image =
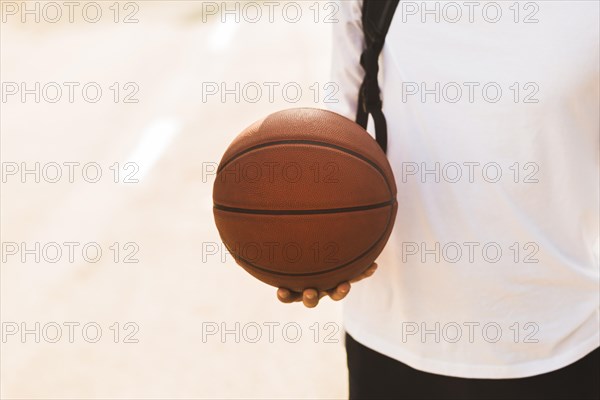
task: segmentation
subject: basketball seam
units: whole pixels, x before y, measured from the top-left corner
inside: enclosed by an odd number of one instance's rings
[[[394,199],[386,202],[362,206],[340,208],[320,209],[304,210],[300,209],[296,210],[275,210],[253,209],[249,209],[232,207],[216,204],[213,207],[218,210],[227,212],[251,214],[270,215],[307,215],[328,214],[352,212],[372,210],[385,207],[394,204]]]
[[[305,144],[331,148],[338,150],[353,156],[367,163],[377,170],[378,173],[382,176],[391,195],[393,196],[392,188],[384,172],[380,166],[371,160],[352,150],[333,144],[311,140],[297,139],[292,140],[285,140],[262,143],[245,149],[235,154],[226,161],[221,163],[217,170],[217,175],[229,164],[241,156],[254,150],[278,145],[289,144]]]
[[[225,241],[223,242],[228,251],[236,258],[244,262],[249,266],[265,273],[283,276],[312,276],[319,275],[335,271],[343,268],[359,260],[374,249],[385,236],[389,229],[393,212],[393,207],[397,202],[394,199],[394,202],[388,206],[391,206],[386,225],[382,235],[365,251],[353,259],[343,264],[327,270],[317,272],[303,273],[289,273],[276,271],[258,266],[248,261],[231,249],[229,247]]]

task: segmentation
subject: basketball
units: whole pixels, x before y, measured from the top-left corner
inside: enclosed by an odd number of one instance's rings
[[[370,266],[383,249],[392,231],[397,209],[395,180],[385,155],[375,140],[358,124],[338,114],[320,109],[296,108],[274,113],[248,127],[234,139],[223,156],[218,167],[213,189],[214,217],[222,241],[237,263],[253,276],[269,285],[300,291],[309,288],[328,290],[359,275]]]

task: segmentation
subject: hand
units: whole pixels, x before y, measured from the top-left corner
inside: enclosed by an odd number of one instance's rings
[[[370,267],[361,274],[352,280],[340,283],[336,288],[326,291],[318,291],[312,288],[305,289],[302,293],[292,291],[285,288],[279,288],[277,291],[277,296],[280,301],[284,303],[302,302],[308,308],[313,308],[317,306],[320,299],[328,294],[333,301],[338,301],[346,297],[350,290],[351,284],[371,276],[377,268],[377,264],[373,263]]]

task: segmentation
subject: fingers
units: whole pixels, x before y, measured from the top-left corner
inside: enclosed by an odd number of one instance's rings
[[[336,287],[336,288],[328,292],[329,295],[332,300],[337,301],[341,300],[346,297],[350,290],[351,286],[349,282],[344,282],[340,284]]]
[[[314,289],[305,289],[302,296],[302,300],[304,305],[308,308],[312,308],[316,307],[319,301],[319,293]]]
[[[300,301],[302,297],[302,293],[293,292],[288,289],[284,288],[279,288],[277,291],[277,296],[278,300],[284,303],[290,303]]]
[[[370,267],[365,270],[362,274],[351,280],[350,279],[350,283],[354,283],[366,278],[367,278],[374,274],[378,266],[375,262]]]
[[[284,303],[290,303],[302,301],[307,308],[313,308],[317,306],[320,298],[329,295],[332,300],[337,301],[341,300],[346,297],[350,290],[351,284],[369,277],[374,274],[378,266],[375,262],[370,267],[365,270],[362,274],[353,279],[348,282],[342,282],[334,289],[327,291],[318,291],[315,289],[306,289],[301,293],[295,292],[285,288],[279,288],[277,291],[277,298]]]
[[[315,289],[306,289],[301,293],[295,292],[290,290],[286,288],[279,288],[277,291],[277,296],[278,300],[284,303],[289,303],[298,302],[302,301],[305,306],[309,308],[314,308],[318,303],[320,298],[328,294],[325,292],[319,292]]]

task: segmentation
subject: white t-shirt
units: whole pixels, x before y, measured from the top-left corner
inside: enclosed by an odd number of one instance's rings
[[[370,278],[354,285],[343,307],[347,333],[366,346],[420,370],[443,375],[474,378],[518,378],[545,373],[571,364],[599,346],[599,9],[598,1],[474,2],[474,9],[462,2],[401,2],[397,10],[383,49],[380,84],[388,126],[388,155],[398,186],[398,214],[390,240],[378,260],[379,270]],[[340,85],[339,104],[331,104],[333,110],[354,120],[363,71],[358,61],[363,44],[360,1],[341,1],[334,30],[333,80]]]

